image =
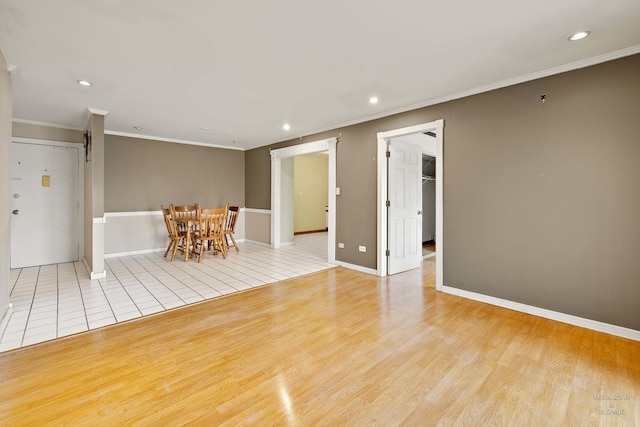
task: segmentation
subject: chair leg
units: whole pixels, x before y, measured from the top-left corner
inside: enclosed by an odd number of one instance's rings
[[[225,246],[225,249],[230,249],[232,245],[230,243],[229,239],[231,239],[231,241],[237,252],[239,252],[239,249],[235,240],[232,233],[225,233],[224,236],[223,242]]]
[[[223,259],[226,259],[226,248],[224,243],[222,239],[219,239],[217,242],[217,246],[218,246],[223,256]]]
[[[166,251],[165,250],[164,257],[166,258],[168,253],[169,253],[172,248],[173,244],[174,246],[174,241],[171,239]]]
[[[230,233],[229,237],[230,237],[237,252],[239,252],[239,249],[235,240],[232,233],[231,235]]]
[[[198,263],[202,262],[201,261],[204,249],[204,241],[201,241],[200,244],[200,250],[198,254]]]
[[[171,259],[172,263],[174,261],[180,242],[182,239],[182,237],[180,237],[177,241],[173,241],[173,251]]]

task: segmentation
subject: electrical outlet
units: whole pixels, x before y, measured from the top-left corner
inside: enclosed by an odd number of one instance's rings
[[[336,187],[335,193],[336,195],[340,195],[340,187]]]
[[[362,252],[366,252],[366,246],[359,246],[359,251]]]
[[[338,243],[338,248],[342,248],[340,249],[344,248],[344,243]]]

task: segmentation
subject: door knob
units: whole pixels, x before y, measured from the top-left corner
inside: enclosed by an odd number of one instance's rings
[[[15,215],[18,215],[19,214],[19,210],[16,209],[15,211],[14,209],[12,213]]]
[[[417,214],[420,215],[424,214],[423,213],[423,211],[422,210],[418,210]]]

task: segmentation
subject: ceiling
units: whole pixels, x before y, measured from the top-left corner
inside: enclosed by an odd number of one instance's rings
[[[534,1],[370,0],[366,2],[277,0],[270,1],[170,0],[0,0],[0,47],[13,73],[13,120],[82,129],[87,108],[108,111],[105,128],[110,133],[248,149],[354,123],[605,60],[640,52],[640,0],[538,0]],[[578,42],[567,42],[568,35],[579,30],[590,30],[592,35]],[[86,88],[75,83],[82,78],[94,84]],[[374,106],[367,101],[373,94],[381,100]],[[292,129],[282,130],[285,121]]]

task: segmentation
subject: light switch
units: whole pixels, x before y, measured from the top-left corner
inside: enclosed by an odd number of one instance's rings
[[[43,175],[42,178],[42,187],[50,187],[50,176],[48,175]]]
[[[336,187],[336,195],[340,195],[340,188],[338,187]]]

